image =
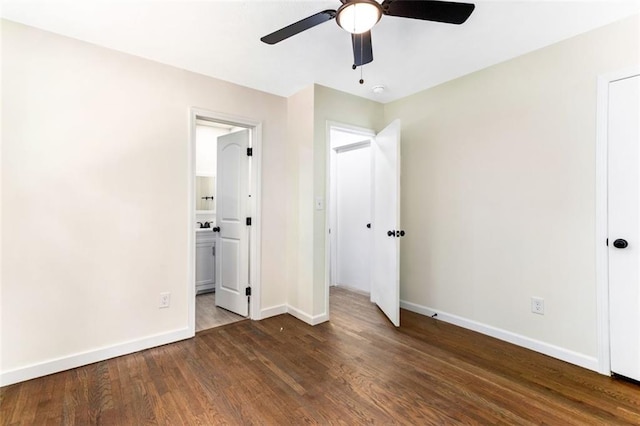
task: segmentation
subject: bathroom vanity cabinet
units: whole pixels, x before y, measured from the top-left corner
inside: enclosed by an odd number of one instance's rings
[[[196,235],[196,294],[215,290],[215,236],[211,229],[205,230],[197,230]]]

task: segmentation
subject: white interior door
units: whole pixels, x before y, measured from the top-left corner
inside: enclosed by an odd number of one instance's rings
[[[371,223],[371,145],[367,143],[338,149],[336,153],[336,178],[337,182],[336,199],[337,208],[335,229],[337,242],[336,247],[336,284],[350,287],[370,294],[371,282],[371,230],[366,225]]]
[[[609,83],[608,151],[608,225],[609,247],[609,294],[611,371],[636,380],[640,380],[640,189],[640,75]]]
[[[249,285],[249,230],[246,223],[246,219],[248,215],[248,182],[249,158],[246,153],[249,145],[250,131],[245,129],[240,131],[218,137],[217,148],[217,177],[216,194],[217,198],[216,225],[219,229],[216,247],[216,277],[215,281],[216,295],[215,299],[216,305],[243,316],[248,316],[248,298],[246,294],[246,289]]]
[[[373,219],[372,223],[373,237],[372,275],[371,300],[377,304],[395,326],[400,326],[399,289],[399,270],[400,248],[399,240],[400,224],[400,120],[395,120],[376,136],[372,145],[374,162]]]

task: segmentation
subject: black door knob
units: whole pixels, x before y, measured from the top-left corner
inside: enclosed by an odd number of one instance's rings
[[[399,232],[399,236],[403,237],[405,235],[405,231],[404,230],[400,230]]]
[[[212,230],[214,232],[220,232],[220,227],[216,226],[217,227],[213,227]]]
[[[393,230],[391,230],[387,232],[387,235],[391,237],[395,237],[395,231]]]
[[[613,246],[619,249],[623,249],[627,247],[628,246],[628,242],[626,240],[622,239],[617,239],[613,242]]]
[[[366,226],[366,228],[370,229],[371,227],[371,223],[367,223]]]

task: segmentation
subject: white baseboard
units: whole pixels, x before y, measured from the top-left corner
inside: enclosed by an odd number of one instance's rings
[[[310,324],[315,326],[316,325],[329,321],[329,314],[327,313],[322,313],[324,314],[317,315],[312,318],[312,322]]]
[[[449,323],[471,330],[541,353],[587,369],[599,372],[599,366],[597,358],[589,356],[518,334],[461,317],[456,315],[450,314],[424,306],[405,301],[400,301],[400,307],[407,310],[426,316],[432,316],[437,313],[437,319]]]
[[[274,316],[287,313],[304,322],[313,326],[325,322],[329,320],[329,315],[325,313],[319,315],[313,316],[306,313],[300,310],[289,305],[283,304],[264,309],[261,312],[261,319],[265,319]]]
[[[310,325],[314,326],[321,323],[329,320],[329,314],[325,313],[316,316],[312,316],[295,308],[288,306],[286,311],[291,315],[300,320]]]
[[[83,366],[108,359],[175,342],[193,337],[194,333],[187,328],[177,330],[123,343],[58,358],[0,373],[0,386],[4,386]],[[311,316],[299,310],[287,305],[279,305],[261,310],[261,319],[282,314],[288,313],[310,325],[316,325],[329,320],[328,313],[315,316]]]
[[[279,305],[263,309],[260,312],[260,318],[257,319],[260,320],[279,315],[284,314],[288,312],[288,308],[286,304],[282,304],[284,305]]]
[[[90,364],[108,359],[175,342],[193,337],[193,333],[188,328],[184,328],[123,343],[71,355],[31,365],[0,373],[0,386],[4,386],[36,378],[78,367]]]

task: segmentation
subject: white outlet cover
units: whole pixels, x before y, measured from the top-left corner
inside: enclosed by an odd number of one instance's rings
[[[159,308],[168,308],[170,305],[170,297],[171,293],[169,292],[162,292],[164,293],[160,293],[159,306]]]
[[[316,197],[315,200],[315,209],[318,210],[323,210],[324,208],[324,198],[322,197]]]
[[[537,314],[544,315],[544,299],[542,298],[536,297],[532,297],[531,300],[531,312]]]

